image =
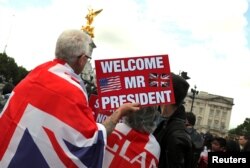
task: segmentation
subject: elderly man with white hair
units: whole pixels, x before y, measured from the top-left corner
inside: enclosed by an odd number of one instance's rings
[[[51,167],[55,168],[72,167],[90,167],[101,168],[102,164],[107,135],[111,133],[120,118],[139,109],[139,103],[124,104],[113,113],[102,125],[95,122],[92,111],[88,104],[88,100],[86,90],[83,82],[79,76],[83,69],[88,59],[91,58],[92,51],[95,46],[90,36],[85,32],[78,30],[65,30],[59,37],[56,44],[55,59],[38,66],[27,75],[14,89],[0,116],[0,167],[15,167],[24,168],[31,167],[42,168]]]

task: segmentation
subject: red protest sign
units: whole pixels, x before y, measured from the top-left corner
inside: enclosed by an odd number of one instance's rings
[[[152,56],[137,57],[121,58],[113,59],[97,60],[95,61],[97,84],[97,88],[100,106],[100,109],[106,110],[115,109],[121,105],[127,102],[139,102],[142,106],[155,105],[166,104],[170,104],[175,103],[173,90],[172,85],[172,79],[170,73],[170,69],[168,55],[156,55]]]
[[[99,105],[98,96],[93,94],[91,94],[89,100],[89,105],[93,112],[94,118],[97,123],[101,123],[115,111],[113,110],[100,110]]]

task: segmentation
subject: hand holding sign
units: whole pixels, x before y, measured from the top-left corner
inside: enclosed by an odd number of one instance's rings
[[[132,112],[138,111],[140,108],[140,104],[138,103],[126,103],[122,105],[116,110],[119,111],[121,116],[120,118],[127,115]]]
[[[138,103],[126,103],[122,105],[120,106],[122,107],[120,107],[108,118],[102,123],[105,127],[107,132],[107,136],[108,135],[112,132],[116,125],[122,117],[128,115],[129,113],[138,111],[140,108],[140,104]]]

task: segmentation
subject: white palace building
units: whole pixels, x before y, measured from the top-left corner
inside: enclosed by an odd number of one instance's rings
[[[192,111],[196,116],[196,123],[195,128],[196,128],[198,132],[202,132],[205,133],[208,131],[214,135],[225,137],[227,134],[229,129],[229,125],[230,121],[233,103],[233,98],[230,98],[222,96],[210,94],[202,91],[198,93],[200,94],[195,95],[195,99],[194,99]],[[185,99],[185,103],[184,105],[187,113],[191,111],[191,109],[193,98],[193,93],[189,92],[186,98]]]

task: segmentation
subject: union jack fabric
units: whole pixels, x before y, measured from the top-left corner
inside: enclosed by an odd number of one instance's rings
[[[61,168],[92,167],[101,168],[102,166],[104,151],[106,143],[106,131],[103,125],[95,123],[93,116],[92,111],[88,105],[87,95],[84,90],[84,85],[80,77],[73,72],[69,65],[58,59],[56,59],[39,66],[33,70],[30,74],[17,85],[13,91],[0,116],[0,168],[10,167],[27,168]]]
[[[170,75],[162,73],[163,74],[151,73],[149,75],[149,86],[154,87],[169,87],[170,79]]]
[[[100,89],[102,93],[107,92],[113,91],[116,90],[120,90],[122,89],[121,84],[120,77],[118,76],[113,76],[111,77],[103,78],[99,80],[100,84]]]
[[[152,134],[141,133],[133,129],[127,125],[123,123],[118,123],[115,129],[112,133],[107,140],[107,146],[105,151],[105,155],[103,165],[104,168],[155,168],[158,166],[160,151],[160,147],[158,143]]]

